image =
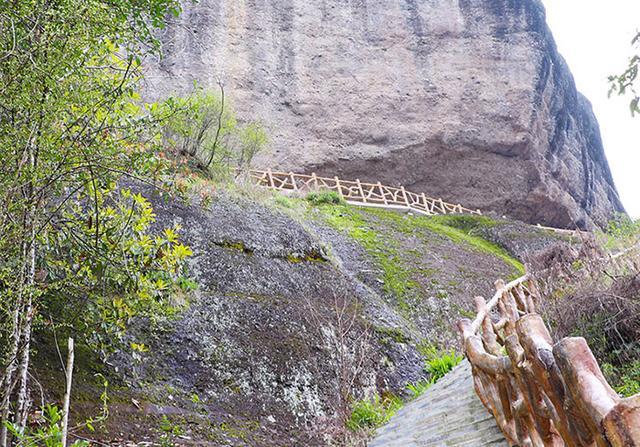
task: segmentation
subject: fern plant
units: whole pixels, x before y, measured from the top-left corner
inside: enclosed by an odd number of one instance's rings
[[[427,359],[425,369],[430,374],[431,378],[434,382],[439,380],[447,374],[464,359],[463,357],[457,354],[453,349],[449,351],[444,351],[436,354]]]

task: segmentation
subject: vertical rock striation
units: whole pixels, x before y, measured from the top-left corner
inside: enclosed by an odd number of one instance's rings
[[[214,86],[217,78],[223,79],[241,117],[263,120],[272,132],[272,149],[256,162],[261,166],[401,184],[411,189],[530,222],[566,227],[601,225],[622,208],[607,164],[596,119],[587,100],[578,93],[566,63],[558,53],[540,0],[241,0],[201,0],[196,4],[185,4],[185,12],[162,36],[166,57],[148,66],[148,95],[154,98],[191,89],[194,79],[204,86]]]

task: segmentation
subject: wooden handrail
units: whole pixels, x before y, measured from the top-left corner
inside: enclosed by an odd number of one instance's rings
[[[475,389],[481,401],[494,417],[510,445],[541,447],[640,447],[640,394],[626,399],[619,397],[607,382],[584,338],[566,338],[554,344],[542,317],[535,312],[541,298],[533,278],[528,274],[507,284],[502,281],[496,281],[496,293],[488,303],[481,297],[475,297],[477,316],[473,321],[465,319],[459,321],[458,328],[462,336],[465,353],[471,363]]]
[[[380,183],[368,183],[358,180],[354,181],[344,180],[337,178],[320,177],[315,174],[310,175],[268,170],[266,171],[252,169],[247,172],[249,179],[257,185],[280,191],[313,191],[324,190],[337,192],[348,204],[361,206],[408,210],[427,215],[442,214],[463,214],[482,215],[481,211],[466,208],[459,204],[453,204],[434,198],[408,191],[403,187],[398,188],[384,185]]]

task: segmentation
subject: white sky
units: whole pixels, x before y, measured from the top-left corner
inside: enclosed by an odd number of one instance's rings
[[[629,98],[621,97],[608,98],[607,76],[623,71],[632,53],[631,40],[640,26],[640,0],[543,0],[547,11],[547,20],[553,33],[560,52],[567,61],[573,73],[579,90],[592,102],[595,113],[599,121],[605,149],[617,188],[628,213],[636,218],[640,218],[640,116],[631,117],[628,106]]]

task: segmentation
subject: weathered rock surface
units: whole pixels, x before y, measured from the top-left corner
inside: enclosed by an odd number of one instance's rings
[[[185,1],[185,13],[162,34],[166,59],[149,67],[149,96],[156,98],[192,89],[194,79],[204,86],[215,86],[218,78],[223,79],[241,117],[263,120],[271,130],[273,149],[258,160],[256,165],[402,184],[415,190],[530,222],[566,227],[606,223],[613,212],[622,210],[605,157],[597,123],[588,101],[577,92],[571,73],[557,51],[540,0],[327,0],[312,2],[301,0],[202,0],[195,4]]]
[[[139,442],[169,440],[180,446],[323,446],[340,433],[340,396],[347,392],[354,399],[391,392],[402,396],[406,385],[425,378],[423,348],[458,346],[453,324],[462,315],[469,315],[473,295],[491,296],[495,278],[519,275],[504,258],[452,236],[459,227],[469,234],[485,234],[515,256],[556,242],[554,235],[524,224],[473,217],[448,217],[450,222],[434,217],[326,205],[317,207],[307,206],[306,201],[246,193],[215,192],[211,205],[204,205],[195,193],[190,203],[160,197],[146,188],[142,192],[151,198],[157,218],[156,229],[181,225],[181,239],[193,249],[191,272],[199,287],[188,299],[188,306],[171,318],[137,322],[130,337],[149,348],[144,354],[123,351],[111,359],[106,372],[79,358],[74,384],[78,421],[96,413],[101,384],[95,385],[94,371],[109,375],[110,416],[105,429],[90,435],[94,439],[112,442],[115,438]],[[56,394],[65,388],[50,377],[59,378],[57,353],[52,348],[37,361],[39,381]]]

